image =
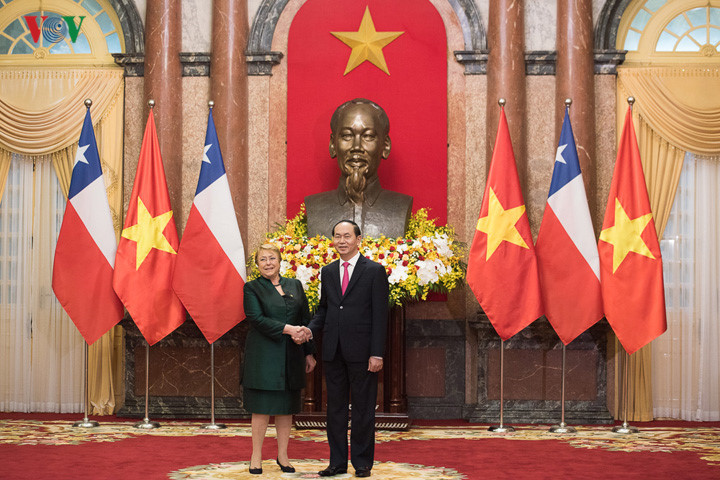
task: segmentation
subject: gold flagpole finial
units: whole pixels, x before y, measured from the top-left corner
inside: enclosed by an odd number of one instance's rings
[[[498,101],[498,103],[500,107],[504,107],[506,103],[506,99],[502,98],[501,97]]]
[[[148,102],[149,107],[152,109],[153,109],[155,105],[155,101],[152,99],[151,98]]]
[[[84,100],[84,105],[85,105],[87,109],[91,109],[90,108],[92,104],[92,100],[88,98],[89,99]]]
[[[214,102],[213,100],[209,100],[208,103],[209,109],[212,110],[214,106]]]

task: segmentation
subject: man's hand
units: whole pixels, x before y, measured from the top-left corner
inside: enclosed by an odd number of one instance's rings
[[[372,372],[376,372],[380,371],[383,367],[383,359],[380,357],[369,357],[368,371]]]
[[[310,355],[306,355],[305,360],[305,373],[309,373],[313,371],[316,365],[316,361],[313,355],[311,353]]]

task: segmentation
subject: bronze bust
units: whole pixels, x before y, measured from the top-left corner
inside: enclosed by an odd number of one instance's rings
[[[380,106],[366,99],[357,98],[339,106],[332,116],[329,149],[331,158],[336,158],[341,172],[338,189],[305,197],[309,236],[328,235],[330,227],[342,219],[352,219],[359,225],[364,236],[376,237],[404,237],[412,207],[412,196],[381,188],[377,172],[381,161],[388,158],[391,147],[388,116]]]

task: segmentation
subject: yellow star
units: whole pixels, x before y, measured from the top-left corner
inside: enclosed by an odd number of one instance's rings
[[[652,218],[652,212],[633,219],[630,219],[617,197],[615,200],[615,223],[612,227],[602,230],[599,239],[613,245],[613,274],[617,270],[630,251],[653,259],[656,259],[641,237],[641,235]]]
[[[177,254],[163,233],[166,226],[172,218],[172,209],[156,217],[152,217],[142,201],[138,196],[137,222],[136,224],[122,230],[122,237],[137,242],[136,251],[136,271],[153,248],[173,254]]]
[[[515,225],[525,212],[525,206],[521,205],[516,207],[505,210],[501,204],[495,193],[491,187],[489,198],[488,215],[479,219],[477,225],[477,230],[487,234],[487,245],[486,260],[489,260],[492,255],[500,245],[504,241],[517,245],[523,248],[529,248]]]
[[[388,68],[383,53],[382,49],[405,32],[377,32],[368,7],[366,7],[358,32],[331,32],[331,34],[353,49],[352,50],[344,73],[344,76],[364,62],[369,61],[384,72],[389,75]]]

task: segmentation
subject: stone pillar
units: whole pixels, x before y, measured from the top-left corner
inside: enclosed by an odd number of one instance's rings
[[[247,142],[248,122],[248,80],[245,53],[249,30],[247,4],[247,0],[213,0],[213,7],[211,70],[211,97],[215,104],[213,115],[240,229],[247,249],[248,235],[248,146]]]
[[[495,142],[499,117],[498,98],[505,98],[507,102],[505,108],[512,143],[521,184],[524,188],[527,168],[525,122],[526,103],[524,33],[524,0],[492,0],[489,6],[489,13],[487,39],[489,53],[487,67],[487,112],[486,119],[487,131],[487,163],[489,167]]]
[[[145,109],[148,113],[147,100],[151,99],[155,100],[154,113],[159,143],[165,171],[172,208],[178,216],[182,210],[182,73],[179,55],[181,48],[181,37],[182,27],[180,2],[171,0],[147,0],[145,34],[144,96],[146,102]],[[179,223],[180,218],[175,218],[175,223]]]
[[[595,126],[594,91],[594,66],[592,4],[592,0],[557,0],[557,34],[556,93],[555,97],[556,117],[556,139],[559,138],[565,110],[564,101],[567,97],[571,99],[570,117],[591,212],[595,212]]]

